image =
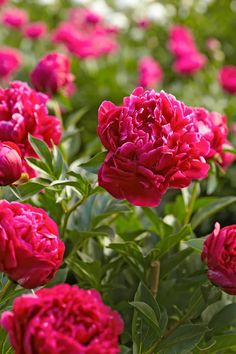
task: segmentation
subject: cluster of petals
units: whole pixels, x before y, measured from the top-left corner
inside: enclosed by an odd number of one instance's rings
[[[51,95],[58,93],[60,90],[64,90],[65,93],[68,93],[68,90],[74,79],[73,75],[70,71],[70,61],[66,55],[59,53],[55,52],[51,53],[45,55],[38,63],[31,73],[30,78],[31,76],[31,82],[33,86],[37,91],[41,91]]]
[[[0,141],[10,141],[18,145],[21,151],[23,157],[37,157],[29,142],[28,137],[28,133],[46,142],[49,147],[52,147],[52,142],[55,144],[59,144],[62,131],[60,120],[53,116],[49,116],[46,104],[48,98],[46,95],[37,92],[32,89],[25,83],[18,81],[13,81],[7,89],[0,88]],[[26,163],[25,167],[30,176],[33,177],[34,173]]]
[[[28,16],[27,12],[22,9],[18,8],[8,8],[10,9],[6,9],[2,15],[1,21],[5,26],[10,27],[16,29],[21,29],[28,21]]]
[[[225,91],[231,94],[236,94],[236,66],[230,65],[226,66],[225,66],[219,70],[219,72],[218,79],[221,86]]]
[[[1,47],[0,50],[0,79],[4,79],[9,78],[12,74],[18,70],[21,64],[21,56],[18,50],[10,47]]]
[[[61,284],[48,289],[43,289],[39,290],[34,294],[21,296],[14,300],[12,311],[4,312],[1,317],[1,325],[9,334],[11,343],[14,348],[16,353],[53,354],[75,353],[92,354],[116,354],[120,353],[118,342],[118,338],[123,329],[123,322],[118,313],[103,303],[100,294],[95,290],[84,290],[75,285]]]
[[[222,288],[225,292],[229,294],[236,295],[236,255],[235,251],[236,247],[236,225],[232,225],[221,228],[219,223],[216,223],[213,231],[207,238],[204,243],[202,254],[202,260],[207,264],[208,268],[208,277],[212,283]]]
[[[47,32],[47,27],[46,23],[45,23],[41,21],[37,22],[34,22],[26,24],[23,29],[23,33],[25,37],[32,39],[38,39],[44,37]]]
[[[230,149],[232,146],[230,142],[227,139],[228,130],[226,116],[221,114],[217,112],[210,112],[203,108],[192,108],[195,125],[200,134],[208,141],[210,145],[210,149],[205,159],[210,159],[214,158],[223,168],[227,168],[232,164],[236,157],[236,155],[229,152],[224,152],[224,148]]]
[[[143,58],[139,60],[138,66],[139,76],[139,85],[145,88],[152,88],[156,85],[161,82],[163,76],[163,72],[161,67],[159,63],[154,59],[151,57],[143,57]]]
[[[105,161],[99,171],[99,184],[118,199],[126,199],[134,205],[154,207],[159,204],[164,193],[170,188],[182,188],[187,186],[195,179],[206,178],[209,168],[205,158],[209,154],[210,144],[204,136],[200,134],[193,118],[192,109],[186,106],[173,96],[162,91],[158,94],[153,90],[145,90],[140,87],[135,89],[129,97],[125,97],[121,106],[117,106],[111,102],[105,101],[101,104],[98,114],[98,134],[103,145],[108,151]]]
[[[59,239],[58,232],[58,228],[56,224],[46,213],[43,209],[36,208],[28,204],[23,204],[16,202],[9,202],[5,200],[0,201],[0,240],[1,244],[0,265],[0,270],[8,275],[10,279],[18,283],[23,287],[28,288],[35,288],[46,284],[54,275],[60,266],[62,262],[64,251],[64,243]]]
[[[65,22],[61,23],[55,31],[53,37],[54,42],[64,44],[71,53],[80,58],[94,57],[98,57],[117,51],[118,47],[115,31],[111,30],[111,27],[106,24],[101,17],[91,10],[81,8],[83,9],[74,9],[70,12],[69,19]]]
[[[173,67],[176,72],[182,74],[193,74],[199,71],[206,64],[207,60],[206,56],[199,52],[194,40],[192,34],[188,28],[178,25],[174,25],[176,26],[171,27],[169,35],[169,41],[168,46],[170,50],[175,57],[175,61]]]

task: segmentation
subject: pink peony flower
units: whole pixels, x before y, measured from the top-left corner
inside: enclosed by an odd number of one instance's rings
[[[95,58],[117,51],[118,47],[115,30],[111,30],[111,26],[106,25],[101,17],[95,13],[87,9],[73,9],[67,22],[61,23],[54,33],[53,37],[53,41],[57,43],[63,43],[71,53],[80,58],[94,57]]]
[[[10,87],[5,89],[0,88],[0,141],[11,141],[18,145],[22,153],[22,157],[37,156],[29,143],[28,138],[29,133],[34,136],[45,141],[50,148],[52,146],[52,142],[55,144],[59,144],[61,136],[62,130],[60,121],[56,117],[48,115],[48,111],[46,106],[47,96],[41,93],[38,93],[30,88],[27,84],[19,81],[11,82]],[[30,168],[29,172],[33,172]],[[30,176],[33,177],[31,173]]]
[[[51,288],[38,290],[35,295],[24,295],[15,299],[12,311],[8,311],[2,314],[1,319],[1,325],[10,334],[10,341],[14,348],[16,354],[27,354],[31,353],[38,354],[62,354],[66,353],[83,354],[116,354],[120,353],[118,342],[118,337],[121,333],[123,329],[123,322],[118,313],[103,303],[100,294],[95,290],[84,290],[75,285],[62,284]]]
[[[10,8],[5,11],[2,16],[2,23],[9,27],[16,28],[14,29],[19,29],[23,27],[28,21],[28,16],[27,12],[22,9],[16,8]]]
[[[0,79],[8,78],[11,75],[16,71],[18,70],[21,64],[21,58],[20,53],[16,49],[8,47],[4,47],[0,48]]]
[[[8,142],[0,142],[0,186],[4,186],[9,185],[16,181],[21,177],[22,169],[22,164],[21,153],[18,147],[14,143]]]
[[[235,94],[236,92],[236,66],[232,66],[232,65],[230,66],[224,66],[224,67],[220,69],[218,77],[219,82],[222,88],[227,92],[231,94]]]
[[[42,22],[33,22],[35,23],[30,23],[26,25],[23,32],[25,37],[33,39],[37,39],[41,38],[45,35],[47,31],[47,27],[46,23]]]
[[[159,63],[152,58],[153,57],[145,57],[140,60],[138,64],[139,76],[139,85],[145,88],[151,88],[153,87],[160,82],[161,82],[163,75],[162,69]]]
[[[0,6],[4,5],[7,1],[8,0],[0,0]]]
[[[208,277],[212,283],[221,288],[228,294],[236,295],[236,257],[235,253],[236,243],[236,225],[232,225],[225,227],[221,229],[219,223],[216,223],[214,231],[208,236],[204,243],[203,251],[201,256],[203,261],[207,264],[208,270]]]
[[[158,94],[153,90],[144,91],[141,87],[135,89],[129,97],[124,98],[122,106],[116,106],[112,102],[104,101],[99,108],[98,117],[98,134],[103,145],[109,152],[98,174],[99,184],[103,187],[117,199],[126,199],[134,205],[153,207],[159,204],[164,193],[170,188],[182,188],[187,186],[195,179],[206,178],[209,167],[205,159],[209,151],[209,142],[198,132],[193,120],[191,110],[173,96],[162,91]]]
[[[0,202],[0,239],[1,243],[0,266],[0,270],[5,273],[13,280],[25,288],[34,288],[46,284],[54,275],[60,266],[63,258],[64,250],[64,245],[58,236],[58,228],[55,222],[48,216],[44,210],[32,206],[28,204],[23,204],[16,202],[9,202],[4,200]]]
[[[137,26],[142,29],[146,29],[150,27],[150,20],[147,18],[142,18],[141,20],[140,18],[137,22]]]
[[[168,46],[170,50],[175,57],[176,60],[173,66],[174,70],[178,73],[183,74],[193,74],[199,71],[206,64],[207,60],[206,56],[200,53],[197,48],[192,34],[189,29],[183,26],[174,26],[170,29]]]
[[[221,158],[221,165],[225,170],[231,166],[236,159],[236,154],[228,151],[223,151],[220,156]],[[229,142],[227,140],[223,147],[224,149],[227,148],[229,149],[233,148],[233,145]]]
[[[185,56],[177,58],[173,66],[174,69],[177,73],[189,75],[189,74],[193,74],[197,72],[202,68],[204,67],[207,61],[207,60],[206,56],[198,52],[192,52],[194,53],[190,53]]]
[[[34,69],[31,73],[31,80],[32,84],[36,90],[48,93],[48,94],[52,95],[59,92],[60,90],[64,89],[65,92],[68,93],[69,87],[74,79],[74,77],[70,71],[70,62],[68,58],[63,54],[58,53],[50,53],[46,55],[42,58]]]

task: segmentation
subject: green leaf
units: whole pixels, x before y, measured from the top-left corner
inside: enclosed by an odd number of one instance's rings
[[[189,247],[196,251],[196,252],[201,253],[203,248],[203,244],[205,240],[205,238],[194,238],[196,239],[192,239],[185,241],[184,240],[184,244],[185,244]]]
[[[207,330],[207,327],[202,324],[187,324],[179,327],[171,334],[165,339],[161,341],[159,346],[156,349],[155,353],[162,354],[189,354],[196,346],[200,341],[203,336]]]
[[[41,172],[43,172],[49,175],[50,176],[52,175],[52,171],[51,170],[45,162],[41,160],[35,158],[30,157],[26,158],[26,159],[30,166],[31,165],[35,170],[35,168]]]
[[[208,327],[213,329],[216,334],[226,327],[233,326],[235,326],[236,324],[236,303],[232,303],[232,304],[227,305],[220,311],[215,314],[212,318],[208,325]]]
[[[101,152],[95,155],[95,156],[85,163],[80,164],[79,167],[80,167],[86,170],[91,173],[97,174],[98,171],[106,156],[107,152]]]
[[[161,263],[160,272],[160,276],[161,280],[163,278],[169,273],[176,269],[192,252],[193,251],[189,248],[185,248],[187,249],[182,250],[171,256],[165,258],[165,256],[163,259]]]
[[[199,210],[193,217],[191,221],[192,228],[193,230],[198,226],[206,219],[207,219],[218,212],[222,209],[225,208],[236,201],[236,197],[230,196],[226,197],[219,198],[217,201],[215,201],[200,209]]]
[[[26,200],[28,199],[42,190],[46,187],[45,184],[38,183],[36,182],[31,181],[27,183],[19,186],[17,187],[11,186],[10,188],[13,193],[18,199],[22,200]]]
[[[148,305],[144,302],[139,301],[135,301],[133,302],[129,302],[129,304],[135,308],[141,315],[142,318],[148,321],[148,322],[152,327],[153,329],[158,331],[160,332],[159,324],[158,324],[156,316],[154,310]]]
[[[34,149],[35,151],[44,162],[46,162],[46,163],[50,170],[52,170],[52,156],[50,151],[47,145],[43,140],[39,139],[36,138],[31,135],[29,135],[29,141]]]
[[[210,347],[209,351],[205,351],[203,352],[207,354],[222,353],[221,350],[232,349],[236,350],[236,331],[229,332],[231,333],[215,336],[212,338],[217,342],[212,346]],[[228,352],[224,352],[225,354]]]
[[[169,225],[164,222],[157,214],[153,209],[147,208],[142,208],[145,215],[151,222],[154,227],[155,232],[162,238],[169,235],[173,232],[173,228]]]

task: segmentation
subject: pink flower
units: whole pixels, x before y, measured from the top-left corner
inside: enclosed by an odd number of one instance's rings
[[[208,236],[204,243],[203,251],[201,256],[203,261],[207,264],[208,268],[208,277],[212,283],[221,288],[228,294],[236,295],[236,256],[235,252],[236,244],[236,225],[232,225],[225,227],[221,229],[219,223],[216,223],[214,231]]]
[[[137,22],[138,27],[142,29],[146,29],[149,28],[150,24],[150,20],[147,18],[141,18],[143,19],[139,19]]]
[[[0,6],[4,5],[7,1],[8,0],[0,0]]]
[[[181,74],[193,74],[199,71],[206,64],[207,60],[206,56],[200,53],[197,48],[192,34],[190,30],[183,26],[173,26],[170,30],[168,46],[170,50],[175,57],[176,60],[173,66],[175,71]]]
[[[236,92],[236,66],[232,66],[225,66],[224,67],[220,69],[218,78],[221,86],[225,91],[231,94],[235,94]]]
[[[205,44],[207,49],[214,52],[214,51],[218,50],[221,46],[221,45],[220,41],[216,38],[214,37],[211,37],[207,38],[207,39]]]
[[[58,228],[55,222],[48,216],[44,210],[32,206],[28,204],[23,204],[16,202],[9,202],[4,200],[0,202],[0,240],[1,244],[0,265],[0,270],[5,273],[13,280],[17,282],[24,288],[34,288],[46,284],[54,275],[60,266],[63,258],[64,250],[64,245],[58,236]]]
[[[75,285],[62,284],[51,288],[38,290],[35,295],[24,295],[16,299],[13,304],[13,309],[2,314],[1,319],[1,325],[10,334],[10,341],[15,350],[15,354],[28,354],[32,353],[37,354],[62,354],[66,353],[83,354],[116,354],[120,353],[118,342],[118,337],[121,333],[123,329],[123,322],[118,313],[103,303],[100,294],[95,290],[84,290]]]
[[[206,56],[198,52],[194,52],[181,57],[177,58],[175,62],[173,67],[175,72],[182,74],[187,74],[185,75],[193,74],[197,72],[202,68],[204,67],[207,61],[207,60]]]
[[[227,124],[226,117],[216,112],[209,112],[203,108],[192,108],[193,112],[193,118],[195,122],[195,125],[200,134],[208,141],[210,145],[210,149],[206,157],[207,159],[215,157],[217,154],[221,155],[223,151],[223,146],[227,141],[227,137],[228,129]]]
[[[30,88],[27,84],[19,81],[11,82],[10,87],[5,89],[0,88],[0,141],[11,141],[18,145],[22,153],[22,157],[37,156],[29,143],[28,138],[29,133],[34,136],[43,140],[51,147],[53,142],[55,144],[59,144],[62,131],[60,120],[55,117],[48,115],[48,111],[46,106],[47,96],[41,93],[38,93]]]
[[[10,8],[5,11],[2,16],[2,21],[6,26],[11,27],[17,29],[21,28],[26,24],[28,20],[28,16],[27,12],[21,9],[17,8]]]
[[[225,170],[231,166],[236,159],[236,154],[228,151],[223,151],[220,156],[221,158],[221,165]],[[234,148],[232,144],[229,142],[227,140],[223,147],[225,149],[230,149]]]
[[[140,60],[138,64],[139,76],[139,85],[145,88],[151,88],[153,87],[160,82],[161,82],[163,75],[162,69],[159,63],[152,58],[153,57],[145,57]]]
[[[124,98],[122,106],[116,106],[112,102],[104,101],[99,108],[98,117],[98,134],[104,147],[109,151],[98,175],[99,184],[103,187],[117,199],[126,199],[134,205],[153,207],[159,204],[164,193],[170,188],[182,188],[188,186],[193,179],[201,179],[206,177],[209,167],[204,158],[209,153],[209,143],[197,130],[192,117],[191,110],[173,96],[162,91],[158,94],[153,90],[145,91],[140,87],[135,89],[129,97]]]
[[[16,181],[21,177],[22,169],[22,164],[21,153],[18,147],[14,143],[8,142],[0,142],[0,186],[4,186],[9,185]]]
[[[111,30],[111,26],[108,26],[99,15],[87,9],[73,9],[67,22],[61,23],[54,33],[53,37],[53,41],[57,43],[63,43],[71,53],[80,58],[94,57],[98,57],[117,51],[118,47],[115,30]]]
[[[50,53],[46,55],[42,58],[34,69],[31,73],[31,80],[33,87],[39,91],[45,92],[51,95],[57,93],[61,90],[64,89],[65,92],[67,92],[67,87],[73,82],[74,78],[70,71],[70,63],[68,58],[63,54],[58,53]]]
[[[0,48],[0,79],[7,78],[11,75],[16,71],[18,70],[21,64],[21,58],[20,53],[16,49],[8,47],[2,47],[4,48]]]
[[[24,29],[24,33],[25,37],[27,37],[33,39],[38,39],[42,37],[46,34],[47,30],[47,25],[43,22],[33,22],[35,23],[30,23],[26,25]]]

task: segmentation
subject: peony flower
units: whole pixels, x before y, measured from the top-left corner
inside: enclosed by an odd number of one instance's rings
[[[170,50],[175,57],[176,60],[173,66],[174,71],[181,74],[193,74],[199,71],[206,64],[207,60],[206,56],[200,53],[197,48],[193,37],[191,31],[187,27],[181,26],[174,26],[170,29],[168,46]]]
[[[236,154],[228,151],[223,151],[220,156],[221,157],[221,161],[220,163],[221,165],[225,170],[231,166],[236,159]],[[225,149],[230,149],[234,148],[232,144],[229,142],[227,140],[223,147]]]
[[[151,23],[149,19],[147,18],[142,18],[138,20],[137,21],[137,26],[142,29],[146,29],[149,28]]]
[[[23,157],[37,157],[28,140],[28,135],[29,133],[35,137],[45,141],[49,147],[52,147],[52,142],[55,144],[59,144],[62,132],[60,120],[53,116],[49,116],[46,104],[48,97],[42,93],[38,93],[30,88],[27,84],[19,81],[15,81],[10,83],[10,87],[5,89],[0,88],[0,141],[11,141],[18,145],[21,151]],[[32,169],[27,170],[27,164],[26,166],[26,170],[32,178]]]
[[[50,53],[46,55],[42,58],[34,69],[31,73],[31,80],[32,84],[36,90],[48,93],[48,94],[52,95],[59,92],[63,88],[66,94],[74,78],[70,71],[70,63],[68,58],[63,54],[54,52],[56,53]]]
[[[202,68],[204,67],[207,61],[207,60],[206,56],[198,52],[192,52],[194,53],[190,53],[185,56],[177,58],[173,66],[175,72],[186,75],[193,74],[197,72]]]
[[[91,57],[95,58],[117,51],[118,47],[116,36],[116,31],[110,26],[106,24],[100,16],[88,9],[74,9],[70,13],[68,21],[61,23],[55,31],[53,35],[53,41],[57,43],[63,43],[71,53],[80,58],[86,58]]]
[[[46,284],[54,275],[60,266],[63,258],[64,250],[64,245],[58,236],[58,228],[55,222],[48,216],[44,210],[32,206],[28,204],[23,204],[16,202],[9,202],[5,200],[0,201],[0,240],[1,244],[0,263],[0,270],[8,275],[10,279],[18,283],[25,288],[34,288]]]
[[[206,157],[207,159],[215,157],[217,154],[221,155],[223,150],[223,146],[227,141],[227,135],[228,131],[226,117],[216,112],[210,112],[203,108],[193,108],[193,118],[197,129],[202,136],[208,141],[210,145],[210,149]]]
[[[9,142],[5,142],[1,143],[0,141],[0,186],[4,186],[9,185],[16,181],[21,177],[22,169],[22,164],[21,153],[18,147],[13,143]]]
[[[139,76],[139,85],[145,88],[152,88],[162,80],[163,74],[160,64],[151,57],[145,57],[140,60],[138,64]]]
[[[123,322],[118,313],[103,303],[100,294],[95,290],[84,290],[75,285],[61,284],[48,289],[42,289],[38,291],[33,295],[24,295],[15,299],[13,305],[12,311],[4,312],[1,317],[1,325],[9,334],[11,343],[15,350],[15,354],[28,354],[32,353],[37,354],[62,354],[66,353],[83,354],[115,354],[120,353],[118,342],[118,337],[121,333],[123,329]]]
[[[98,174],[99,184],[103,187],[117,199],[126,199],[134,205],[153,207],[159,204],[164,193],[170,188],[182,188],[187,186],[195,179],[206,178],[209,167],[205,160],[210,148],[208,141],[198,132],[193,120],[191,110],[173,96],[162,91],[158,94],[153,90],[145,91],[140,87],[135,89],[129,97],[124,98],[122,106],[116,106],[112,102],[104,101],[99,108],[98,117],[98,134],[103,145],[109,152]]]
[[[8,47],[3,47],[1,48],[0,49],[0,79],[4,79],[9,77],[11,75],[16,71],[18,70],[21,64],[21,58],[20,53],[16,49]]]
[[[222,88],[227,92],[231,94],[235,94],[236,92],[236,66],[232,66],[232,65],[230,66],[224,66],[224,67],[220,69],[218,77],[219,82]]]
[[[25,37],[32,39],[37,39],[41,38],[46,34],[47,30],[47,25],[43,22],[33,22],[35,23],[30,23],[26,25],[23,32]]]
[[[28,21],[28,16],[27,12],[22,9],[16,8],[10,8],[5,11],[2,16],[2,23],[9,27],[16,28],[14,29],[19,29],[23,27]]]
[[[7,1],[8,0],[0,0],[0,6],[4,5]]]
[[[225,227],[221,229],[219,223],[216,223],[214,231],[209,235],[205,241],[201,257],[203,262],[207,263],[208,271],[208,277],[212,283],[219,287],[223,289],[226,293],[234,295],[236,294],[236,255],[235,251],[236,245],[236,225],[232,225]]]

